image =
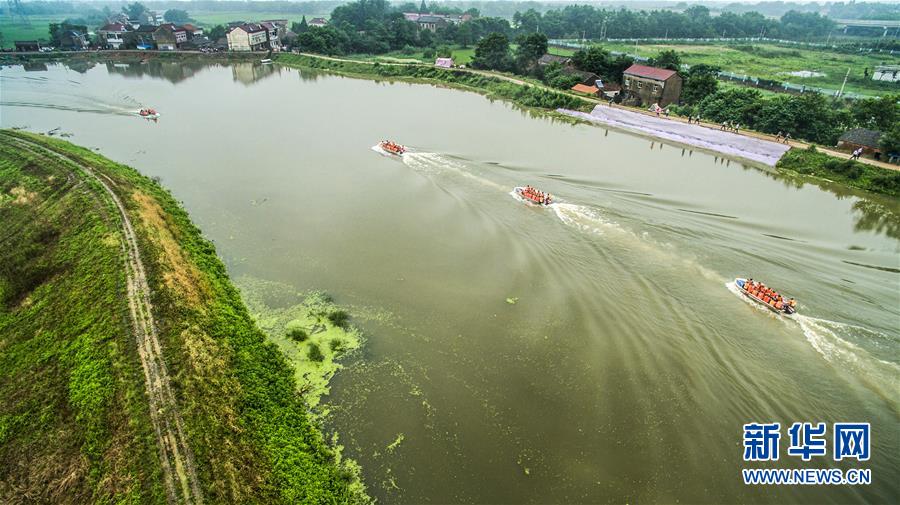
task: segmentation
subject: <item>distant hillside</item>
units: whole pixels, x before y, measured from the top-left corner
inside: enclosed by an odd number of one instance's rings
[[[369,502],[353,461],[344,461],[325,442],[296,389],[294,373],[280,351],[257,329],[213,248],[167,191],[133,170],[70,143],[3,129],[0,133],[0,399],[0,503],[52,502],[361,503]]]

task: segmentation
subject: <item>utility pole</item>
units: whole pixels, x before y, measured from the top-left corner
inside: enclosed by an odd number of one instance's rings
[[[843,81],[842,85],[838,94],[839,97],[843,96],[844,89],[850,72],[851,68],[848,68],[848,70]]]

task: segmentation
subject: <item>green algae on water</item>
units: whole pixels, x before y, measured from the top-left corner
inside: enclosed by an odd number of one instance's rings
[[[248,277],[241,277],[235,282],[240,289],[247,307],[259,326],[281,350],[294,367],[298,388],[311,408],[319,406],[321,398],[330,392],[329,381],[342,366],[338,361],[360,347],[363,339],[359,330],[347,322],[347,313],[322,292],[300,293],[287,284]],[[313,348],[318,348],[318,352],[309,352]]]

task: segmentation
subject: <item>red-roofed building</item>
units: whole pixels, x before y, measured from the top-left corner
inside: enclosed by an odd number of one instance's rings
[[[573,86],[571,90],[576,92],[581,93],[587,94],[595,96],[599,96],[599,89],[595,86],[591,86],[579,83]]]
[[[676,71],[642,65],[634,64],[623,73],[623,89],[628,95],[628,100],[639,101],[644,105],[656,103],[663,107],[669,104],[678,102],[682,88],[683,81]]]

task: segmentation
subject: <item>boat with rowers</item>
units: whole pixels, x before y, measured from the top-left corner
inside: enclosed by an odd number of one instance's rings
[[[379,146],[384,152],[395,155],[399,156],[405,153],[407,150],[404,146],[388,140],[382,140],[379,144]]]
[[[794,298],[785,300],[781,294],[765,285],[761,282],[756,282],[752,279],[735,278],[735,284],[743,295],[773,311],[777,313],[790,316],[796,312],[796,302]]]
[[[155,109],[151,108],[141,108],[137,113],[142,117],[148,119],[156,119],[160,117],[160,115]]]
[[[550,194],[542,192],[528,185],[521,187],[515,187],[514,190],[517,195],[529,202],[534,204],[546,206],[552,204],[552,198]]]

